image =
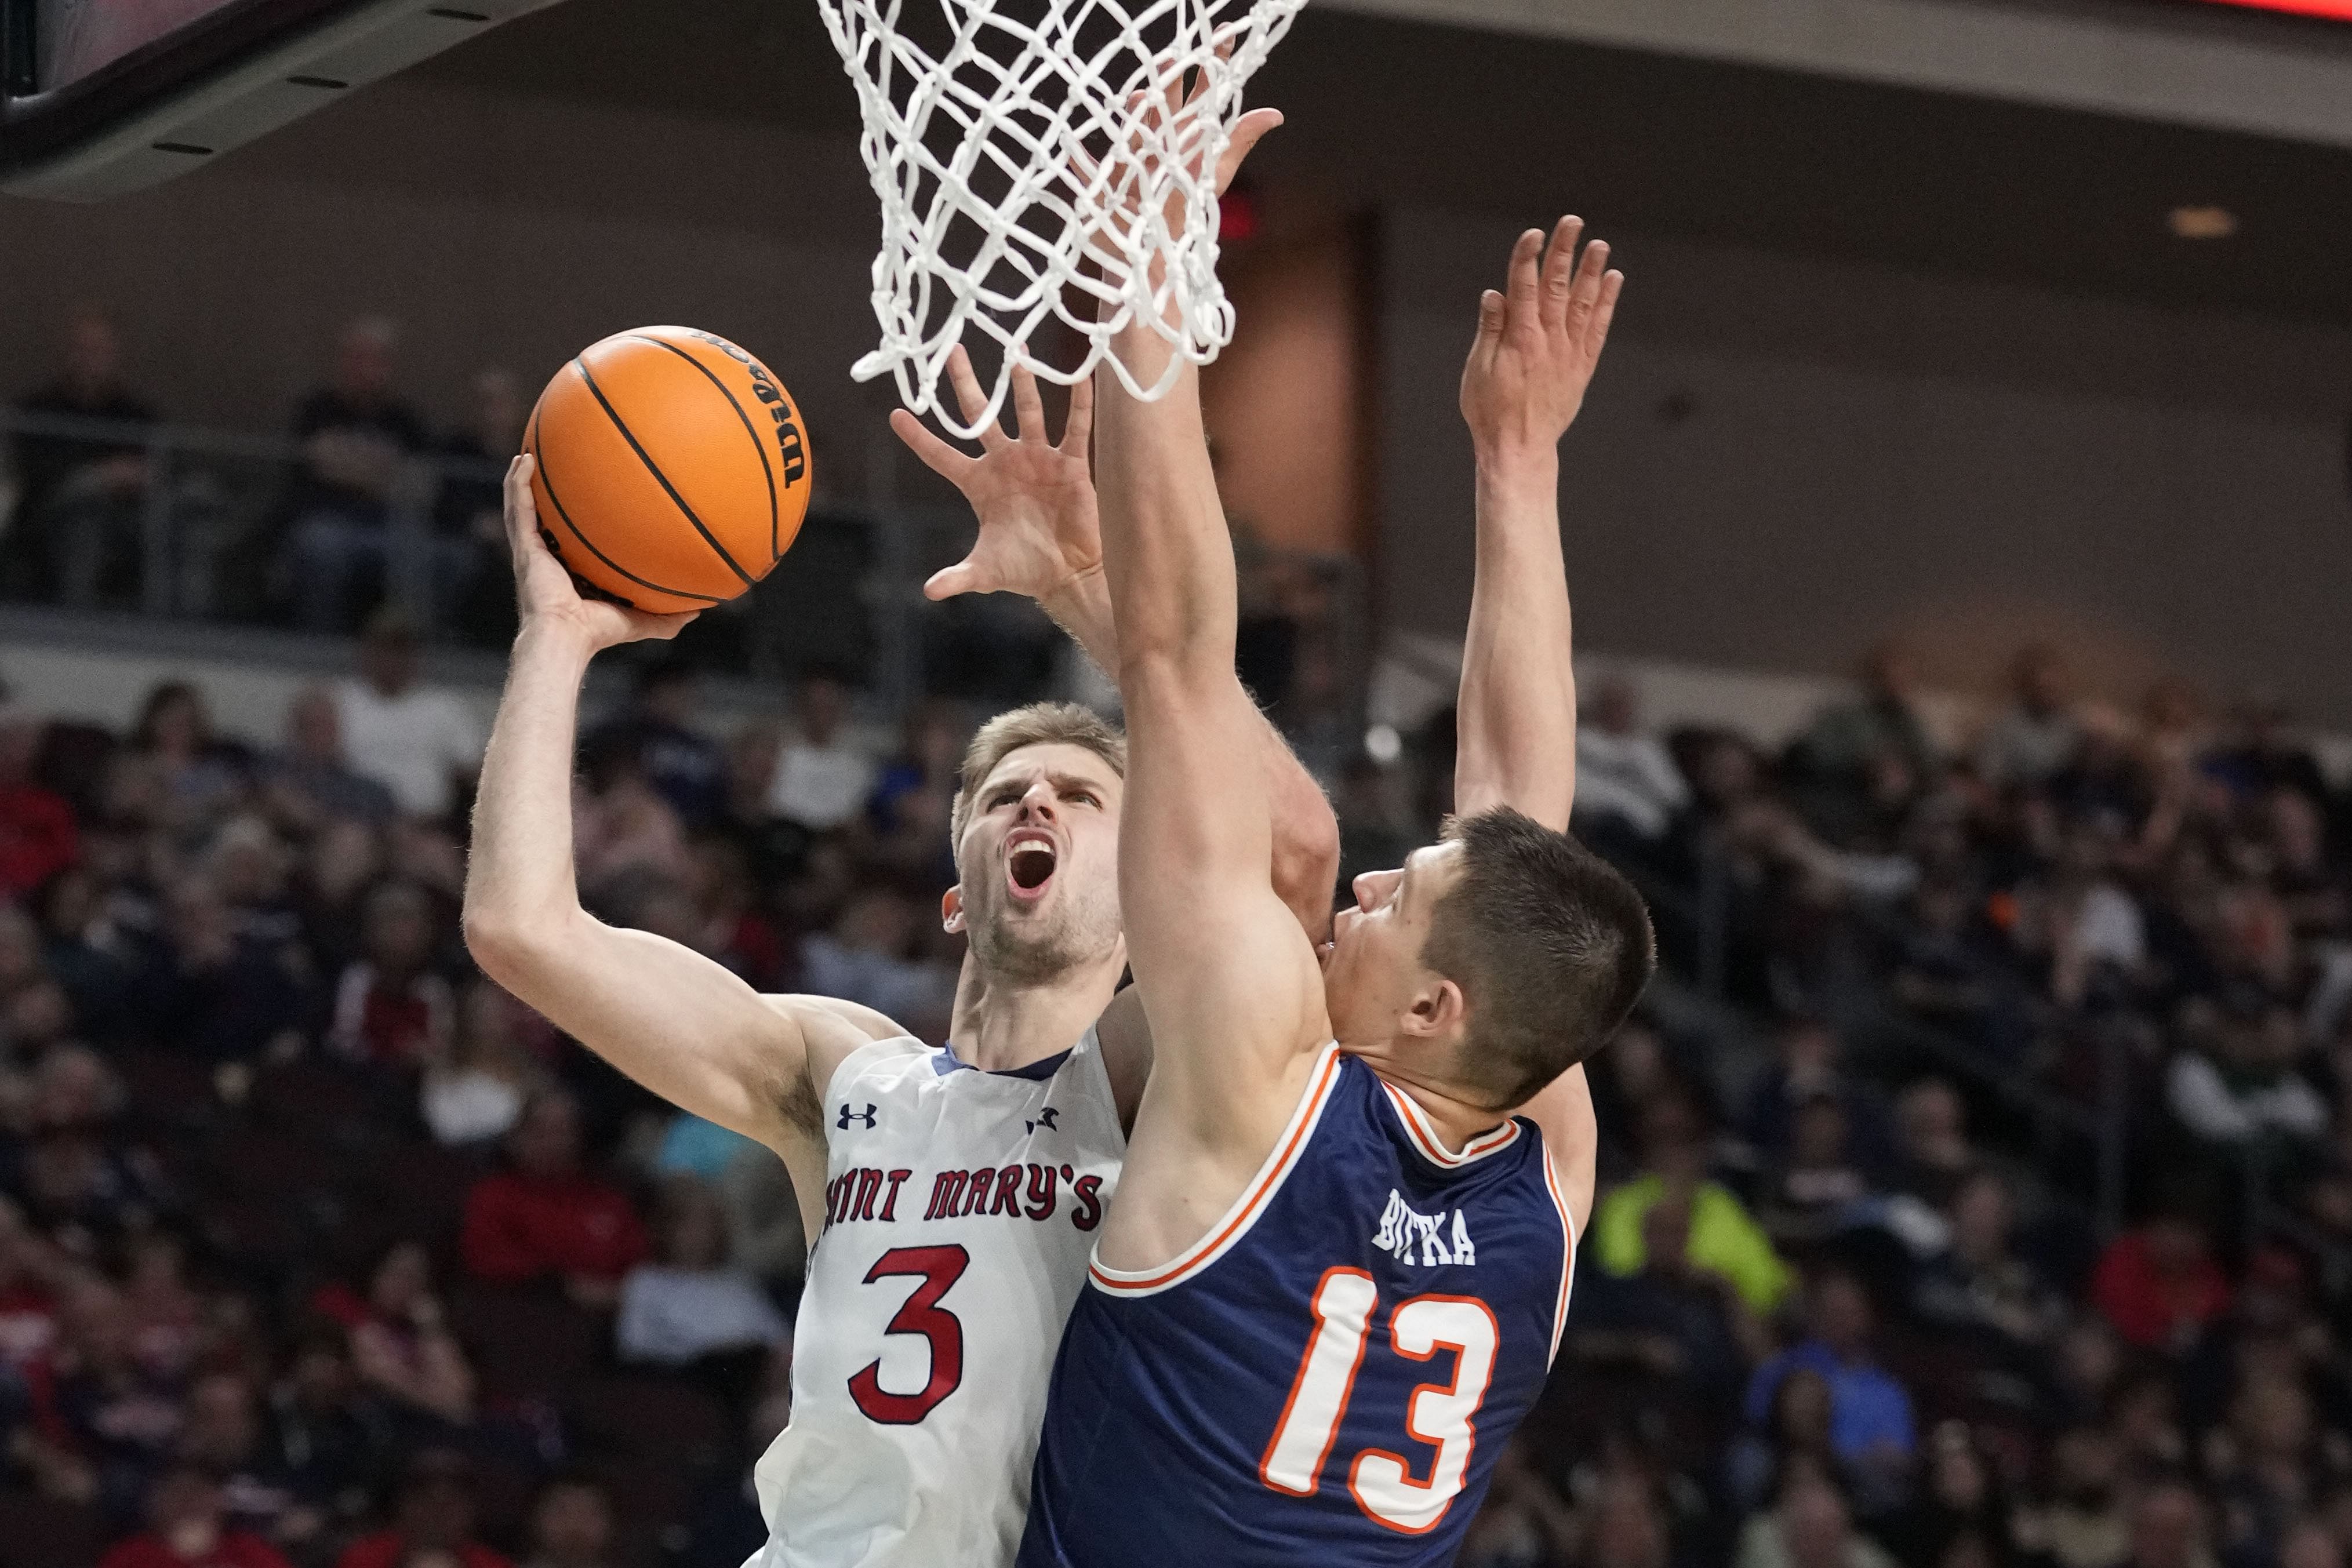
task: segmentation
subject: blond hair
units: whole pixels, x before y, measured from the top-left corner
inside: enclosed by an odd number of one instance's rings
[[[1066,702],[1038,702],[1001,714],[981,727],[966,748],[950,816],[951,844],[960,855],[961,836],[971,816],[972,800],[992,772],[1013,752],[1036,745],[1071,745],[1094,752],[1124,779],[1128,757],[1127,740],[1120,731],[1087,708]]]

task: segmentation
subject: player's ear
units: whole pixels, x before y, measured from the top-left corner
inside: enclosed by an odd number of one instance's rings
[[[1417,1038],[1442,1039],[1454,1033],[1462,1026],[1467,1005],[1459,986],[1452,979],[1433,973],[1426,975],[1414,994],[1403,1021],[1405,1032]]]
[[[941,912],[943,930],[950,934],[961,933],[965,928],[964,910],[960,883],[950,888],[942,894]]]

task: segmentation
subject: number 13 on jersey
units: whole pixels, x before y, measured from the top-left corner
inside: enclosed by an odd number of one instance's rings
[[[1492,1375],[1500,1332],[1492,1310],[1475,1297],[1422,1294],[1397,1303],[1387,1322],[1391,1346],[1400,1357],[1430,1362],[1441,1349],[1455,1354],[1450,1381],[1420,1383],[1408,1397],[1402,1419],[1407,1436],[1437,1450],[1429,1475],[1417,1480],[1406,1456],[1369,1448],[1356,1456],[1348,1470],[1348,1490],[1364,1513],[1382,1526],[1417,1535],[1434,1528],[1462,1489],[1475,1439],[1473,1424]],[[1369,1272],[1339,1266],[1325,1271],[1312,1298],[1315,1323],[1283,1412],[1260,1466],[1261,1479],[1273,1490],[1309,1498],[1317,1492],[1349,1406],[1379,1304],[1378,1290]]]

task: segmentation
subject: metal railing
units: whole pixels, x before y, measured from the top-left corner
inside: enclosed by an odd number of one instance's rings
[[[306,453],[295,439],[172,423],[96,419],[0,407],[0,599],[147,621],[270,626],[299,622],[287,559]],[[812,511],[793,549],[759,590],[704,615],[680,650],[714,669],[771,682],[820,664],[858,675],[874,718],[892,722],[930,691],[1006,704],[1033,697],[1046,685],[1061,636],[1032,604],[1000,594],[933,605],[920,591],[926,579],[968,549],[974,525],[963,508],[908,504],[899,498],[900,464],[911,460],[882,423],[835,437],[835,472],[861,475],[856,500]],[[502,647],[509,629],[499,619],[509,592],[503,543],[476,539],[464,584],[436,574],[435,544],[466,543],[466,517],[449,515],[453,496],[495,507],[504,465],[444,453],[405,459],[383,496],[383,596],[437,640]],[[1267,550],[1265,558],[1305,567],[1328,586],[1329,624],[1346,684],[1345,719],[1360,732],[1370,643],[1366,572],[1353,558]],[[30,444],[80,449],[83,483],[29,499],[10,491],[8,455]],[[115,455],[136,458],[136,481],[107,486],[93,477],[94,465]]]

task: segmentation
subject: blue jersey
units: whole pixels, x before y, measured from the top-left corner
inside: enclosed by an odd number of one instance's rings
[[[1574,1230],[1539,1132],[1518,1117],[1449,1153],[1419,1107],[1359,1061],[1327,1045],[1298,1109],[1243,1197],[1198,1244],[1166,1267],[1136,1274],[1093,1264],[1055,1359],[1020,1568],[1110,1568],[1145,1561],[1244,1568],[1256,1563],[1437,1564],[1453,1562],[1507,1439],[1538,1398],[1557,1347],[1572,1276]]]

